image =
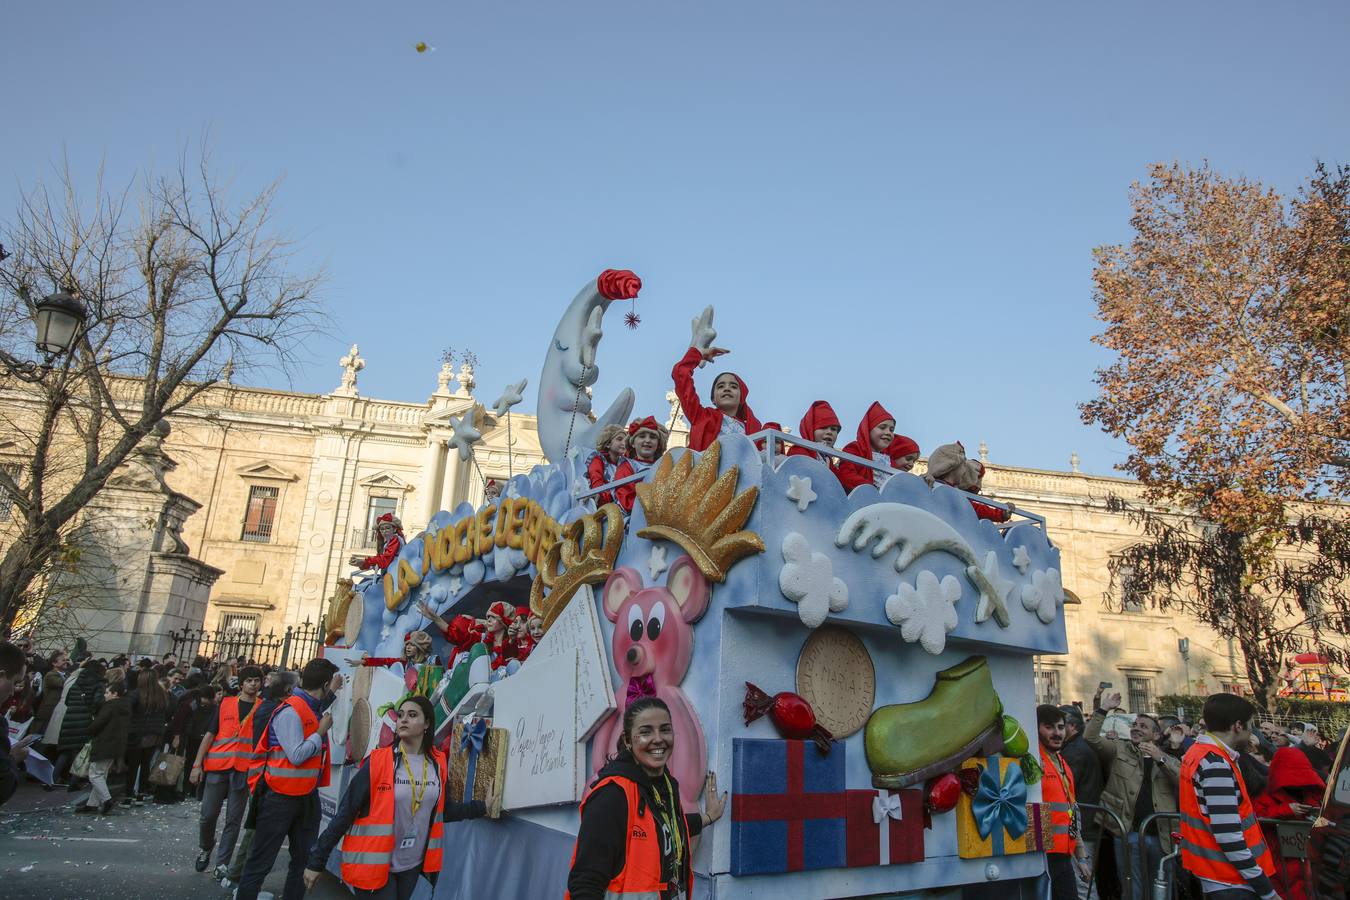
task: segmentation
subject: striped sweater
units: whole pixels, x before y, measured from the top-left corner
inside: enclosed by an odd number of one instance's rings
[[[1220,849],[1246,882],[1246,887],[1265,900],[1278,900],[1278,895],[1245,840],[1243,823],[1239,815],[1240,788],[1234,773],[1237,763],[1228,747],[1206,734],[1196,743],[1211,743],[1225,752],[1223,758],[1211,755],[1205,757],[1192,777],[1201,816],[1206,822]],[[1201,878],[1201,884],[1206,893],[1244,888]]]

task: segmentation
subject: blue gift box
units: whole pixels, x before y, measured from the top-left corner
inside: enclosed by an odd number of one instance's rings
[[[738,876],[847,866],[845,803],[845,746],[835,742],[829,755],[821,755],[813,743],[801,741],[734,739],[733,744],[733,778],[731,828],[731,873]]]

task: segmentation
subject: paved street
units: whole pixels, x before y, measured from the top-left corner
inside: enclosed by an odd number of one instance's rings
[[[210,879],[209,873],[195,873],[198,804],[191,800],[176,804],[123,808],[113,817],[77,815],[70,810],[83,793],[45,792],[38,786],[27,783],[0,811],[0,897],[57,898],[64,900],[228,900],[230,894]],[[351,897],[332,875],[326,875],[307,897],[321,900]],[[280,894],[288,854],[285,847],[263,889]]]

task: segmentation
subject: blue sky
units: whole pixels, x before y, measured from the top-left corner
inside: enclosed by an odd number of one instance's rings
[[[1092,370],[1108,358],[1092,344],[1091,247],[1129,239],[1127,188],[1155,160],[1201,161],[1291,191],[1320,159],[1345,162],[1350,139],[1350,5],[1340,2],[1286,4],[785,2],[657,3],[250,3],[12,3],[0,33],[6,129],[0,215],[8,216],[20,188],[49,177],[63,150],[88,180],[101,160],[114,183],[173,165],[180,150],[209,132],[215,163],[239,196],[284,175],[277,224],[302,242],[301,265],[326,265],[333,337],[313,340],[292,388],[325,392],[339,384],[337,359],[354,340],[368,363],[359,385],[370,396],[420,401],[432,392],[442,349],[470,347],[479,357],[479,396],[490,403],[504,384],[528,376],[527,408],[560,310],[603,267],[634,268],[644,279],[639,330],[627,331],[612,311],[601,351],[597,406],[630,384],[642,413],[663,411],[670,367],[688,344],[689,319],[711,302],[729,366],[748,380],[756,413],[794,426],[812,399],[830,399],[851,431],[868,403],[879,398],[926,451],[949,440],[989,444],[992,462],[1062,469],[1076,450],[1085,471],[1109,474],[1124,448],[1078,420],[1076,404],[1093,396]]]

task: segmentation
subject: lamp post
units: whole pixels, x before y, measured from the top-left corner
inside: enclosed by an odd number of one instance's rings
[[[62,289],[46,297],[36,304],[34,315],[36,327],[36,346],[49,360],[70,350],[80,329],[86,321],[87,313],[83,304],[67,290]]]

